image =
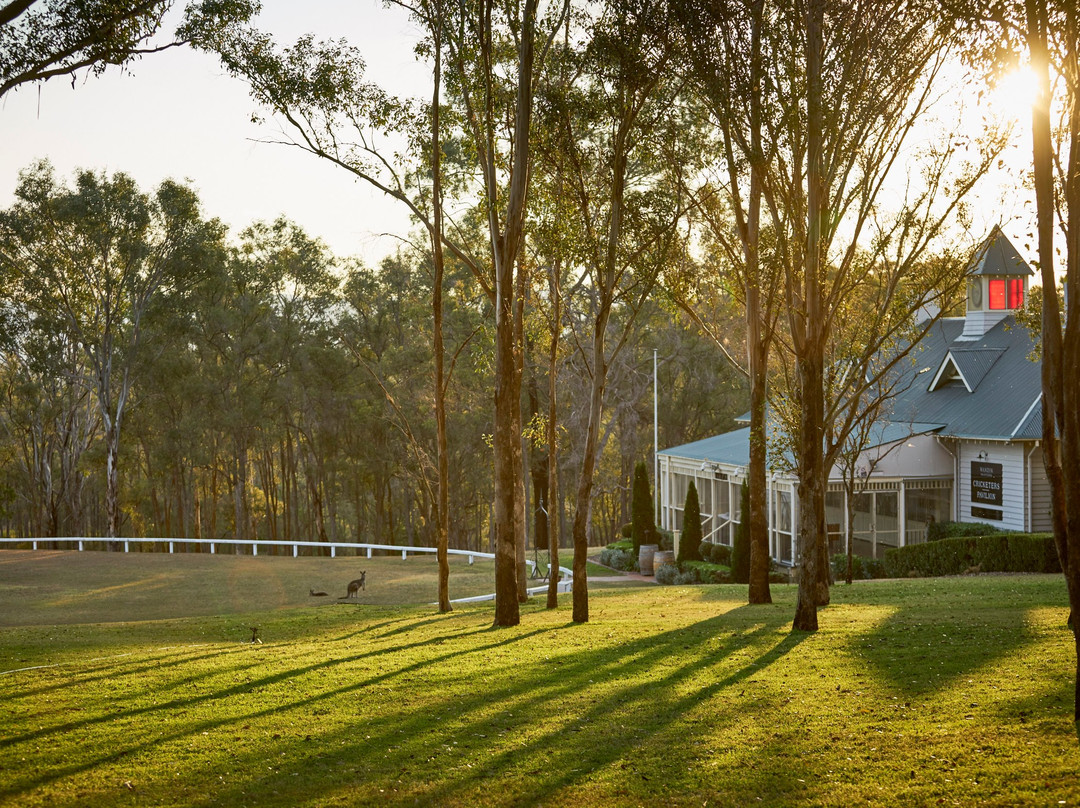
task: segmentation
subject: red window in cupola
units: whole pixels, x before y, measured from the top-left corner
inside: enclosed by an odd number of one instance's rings
[[[988,284],[989,298],[989,309],[994,310],[1017,309],[1023,307],[1024,289],[1023,279],[991,279]]]

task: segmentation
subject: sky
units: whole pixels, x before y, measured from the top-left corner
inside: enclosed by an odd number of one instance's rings
[[[147,192],[167,178],[189,182],[199,194],[205,215],[225,220],[234,236],[252,222],[286,215],[341,257],[359,256],[373,266],[400,243],[385,233],[407,234],[409,222],[398,206],[351,178],[346,172],[298,149],[259,140],[281,139],[282,130],[271,122],[258,125],[251,122],[258,109],[242,81],[228,77],[216,58],[185,47],[147,56],[122,71],[111,67],[103,76],[51,80],[40,86],[24,86],[0,99],[0,207],[11,205],[20,171],[39,158],[49,158],[61,179],[70,180],[76,169],[127,173]],[[321,38],[346,38],[364,54],[368,77],[396,95],[424,94],[430,85],[429,71],[412,56],[419,32],[399,9],[384,9],[380,0],[266,0],[258,25],[273,32],[279,44],[290,43],[306,32]],[[176,14],[166,20],[165,29],[175,29]]]
[[[0,208],[11,204],[20,171],[39,158],[48,158],[63,179],[70,179],[76,169],[128,173],[147,192],[166,178],[189,182],[198,193],[206,215],[223,219],[234,236],[252,222],[286,215],[312,236],[322,239],[338,257],[359,257],[372,266],[395,250],[410,226],[401,206],[353,179],[348,173],[296,148],[265,141],[282,139],[282,130],[272,122],[255,124],[251,117],[260,111],[242,81],[228,76],[215,57],[180,48],[145,57],[124,69],[112,68],[102,76],[81,76],[74,82],[58,78],[39,86],[25,86],[0,98]],[[360,50],[367,64],[367,77],[395,95],[425,96],[431,83],[428,70],[412,53],[420,32],[399,9],[385,9],[379,0],[267,0],[257,24],[285,45],[306,32],[322,38],[345,38]],[[1034,206],[1008,166],[987,181],[974,201],[973,228],[957,237],[974,247],[995,224],[1000,224],[1026,258],[1035,258],[1030,236]],[[996,92],[983,95],[983,107],[1020,110],[1016,144],[1006,155],[1007,162],[1022,166],[1030,162],[1030,142],[1025,117],[1027,87],[1021,82],[1005,82]],[[977,129],[980,112],[969,108],[956,122],[956,129]],[[164,25],[170,32],[178,21],[175,13]]]

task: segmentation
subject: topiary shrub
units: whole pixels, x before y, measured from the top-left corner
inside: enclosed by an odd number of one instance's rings
[[[730,567],[732,563],[732,551],[729,547],[719,544],[710,544],[708,545],[701,545],[702,550],[701,554],[703,559],[711,562],[715,564],[719,564]],[[705,547],[708,547],[708,558],[706,558]]]
[[[700,547],[702,535],[700,508],[697,490],[694,481],[690,479],[685,502],[683,520],[683,530],[679,545],[678,562],[701,560]]]
[[[632,539],[632,523],[626,523],[621,526],[620,531],[620,536],[625,539]]]
[[[737,525],[734,538],[734,545],[731,555],[731,572],[732,580],[736,583],[749,583],[750,571],[750,550],[748,525],[749,519],[749,490],[748,485],[745,480],[741,485],[740,498],[741,521]]]
[[[639,462],[635,467],[632,490],[631,513],[631,534],[634,552],[638,551],[642,544],[649,544],[654,543],[653,538],[656,531],[652,497],[649,485],[647,467],[644,462]]]

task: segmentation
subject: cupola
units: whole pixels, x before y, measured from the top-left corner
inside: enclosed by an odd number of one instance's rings
[[[990,234],[975,253],[966,273],[968,279],[965,327],[958,340],[978,340],[1006,317],[1022,307],[1027,294],[1029,277],[1034,273],[999,227],[995,226]]]

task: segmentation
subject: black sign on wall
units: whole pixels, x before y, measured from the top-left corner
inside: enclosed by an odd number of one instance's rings
[[[987,505],[1002,506],[1003,502],[1002,493],[1002,464],[982,461],[971,461],[971,501],[973,505]]]

